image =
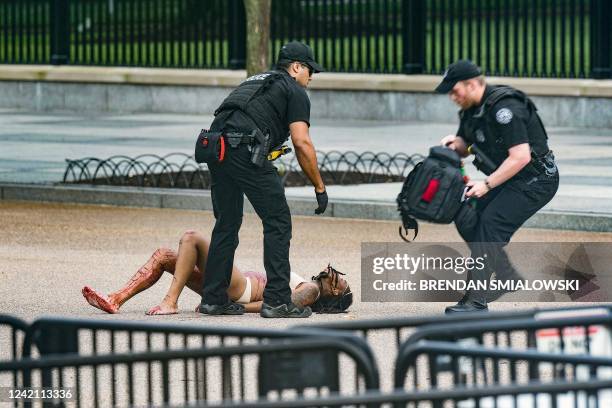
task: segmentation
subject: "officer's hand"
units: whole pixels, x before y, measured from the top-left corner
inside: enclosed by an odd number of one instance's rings
[[[453,144],[456,138],[456,135],[448,135],[441,139],[440,145],[448,147],[454,150],[454,146]]]
[[[319,215],[324,213],[326,209],[328,202],[328,196],[326,192],[326,190],[322,191],[324,192],[315,192],[318,205],[318,206],[315,210],[315,214]]]
[[[468,181],[467,185],[469,189],[466,193],[466,197],[475,197],[479,198],[483,196],[487,193],[488,193],[489,189],[486,184],[482,181]]]

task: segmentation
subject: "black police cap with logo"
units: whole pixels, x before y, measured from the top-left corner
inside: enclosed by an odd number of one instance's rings
[[[286,44],[280,49],[277,62],[279,63],[284,62],[292,62],[297,61],[306,64],[312,68],[314,72],[320,72],[324,71],[323,67],[314,60],[314,55],[312,49],[307,45],[301,42],[293,41]]]
[[[436,87],[435,91],[438,93],[449,93],[457,82],[477,77],[483,74],[478,66],[469,60],[459,60],[451,64],[450,64],[444,74],[442,82]]]

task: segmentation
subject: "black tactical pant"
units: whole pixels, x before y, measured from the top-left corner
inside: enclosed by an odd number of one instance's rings
[[[211,177],[211,191],[214,213],[216,220],[212,235],[208,257],[205,268],[202,295],[202,304],[223,304],[228,301],[227,290],[230,284],[234,254],[239,242],[238,233],[242,223],[244,194],[245,194],[263,223],[264,243],[264,264],[267,276],[267,284],[264,291],[264,302],[273,305],[291,302],[289,251],[292,227],[290,212],[286,200],[283,186],[275,168],[269,161],[265,161],[264,166],[259,168],[250,163],[250,151],[246,145],[240,145],[236,148],[229,148],[226,158],[223,163],[209,166]]]
[[[463,231],[463,236],[470,245],[472,258],[485,257],[485,268],[480,269],[474,268],[470,271],[469,280],[488,282],[494,271],[498,280],[504,280],[516,277],[516,273],[503,249],[520,226],[552,199],[558,189],[559,181],[558,172],[551,176],[543,174],[536,177],[525,178],[521,177],[514,177],[477,200],[476,210],[478,214],[478,220],[474,228],[468,232]],[[475,291],[469,294],[471,298],[481,301],[486,297],[486,291]]]

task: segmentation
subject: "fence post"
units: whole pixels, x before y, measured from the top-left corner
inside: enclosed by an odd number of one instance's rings
[[[591,37],[591,76],[596,79],[603,79],[612,78],[611,39],[611,35],[610,21],[612,21],[612,6],[610,0],[593,0],[591,3],[591,22],[592,26]]]
[[[70,41],[69,0],[55,0],[51,2],[50,18],[51,44],[51,64],[58,65],[63,64],[67,64],[69,61]]]
[[[229,29],[228,36],[229,65],[230,69],[244,69],[246,65],[246,18],[244,2],[243,0],[230,0],[226,2],[228,9],[228,25]]]
[[[424,49],[425,51],[425,24],[426,12],[425,0],[403,0],[402,9],[402,23],[403,27],[402,31],[403,45],[403,72],[406,74],[418,74],[423,73],[425,66]]]

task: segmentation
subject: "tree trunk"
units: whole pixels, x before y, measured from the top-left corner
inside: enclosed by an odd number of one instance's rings
[[[247,76],[268,70],[270,66],[268,56],[270,37],[270,20],[271,0],[244,0],[246,13],[247,33],[246,66]]]

